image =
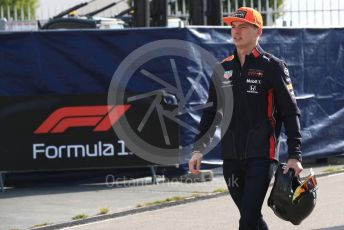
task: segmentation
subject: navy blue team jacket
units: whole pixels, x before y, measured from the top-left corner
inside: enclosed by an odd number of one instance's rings
[[[220,90],[229,85],[232,87],[233,99],[233,112],[230,124],[223,136],[221,140],[222,149],[221,153],[222,159],[236,159],[265,158],[278,160],[278,147],[282,124],[283,122],[287,139],[289,158],[297,159],[301,161],[301,137],[299,120],[300,112],[297,105],[288,69],[285,63],[281,60],[266,52],[258,45],[252,50],[251,54],[246,56],[244,65],[241,67],[236,51],[220,63],[223,69],[222,74],[213,74],[213,78],[218,78],[210,85],[208,102],[216,102],[217,98],[216,89]],[[204,110],[199,127],[200,134],[196,138],[197,141],[209,128],[215,117],[216,113],[221,105],[214,103],[216,106]],[[194,150],[202,151],[206,145],[210,143],[211,137],[203,139],[202,144],[194,145]],[[226,103],[226,99],[224,98],[220,103]]]

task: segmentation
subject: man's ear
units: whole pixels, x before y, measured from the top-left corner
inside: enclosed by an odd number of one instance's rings
[[[262,28],[258,28],[257,35],[260,36],[262,35]]]

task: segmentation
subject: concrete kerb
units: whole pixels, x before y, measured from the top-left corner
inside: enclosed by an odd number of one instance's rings
[[[61,223],[45,226],[44,227],[32,228],[34,230],[53,230],[85,224],[104,220],[116,218],[146,212],[160,209],[189,203],[197,201],[205,200],[220,197],[228,194],[225,192],[217,193],[211,193],[207,195],[204,195],[192,197],[187,198],[183,200],[170,202],[157,205],[150,206],[139,208],[137,208],[121,212],[115,213],[96,216],[87,218],[80,220],[73,221]]]
[[[30,229],[37,230],[54,230],[59,229],[76,226],[100,221],[110,219],[146,212],[161,209],[175,206],[189,203],[199,201],[216,198],[227,195],[228,191],[224,192],[219,192],[213,193],[203,194],[199,196],[194,196],[188,197],[182,200],[169,202],[150,206],[137,208],[121,212],[114,213],[95,216],[83,219],[54,224],[42,227],[32,228]],[[344,173],[344,169],[333,172],[315,172],[316,178],[337,174]],[[270,185],[272,187],[273,180]],[[302,180],[306,177],[301,177]]]

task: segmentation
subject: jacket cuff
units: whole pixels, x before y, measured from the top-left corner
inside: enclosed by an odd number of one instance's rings
[[[205,143],[199,143],[196,145],[195,143],[192,149],[193,153],[194,151],[198,151],[202,153],[203,153],[207,146]]]
[[[288,161],[290,159],[295,159],[301,162],[302,162],[302,158],[301,153],[297,152],[293,153],[289,153],[288,157]]]

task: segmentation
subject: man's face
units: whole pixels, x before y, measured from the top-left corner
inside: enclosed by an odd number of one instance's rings
[[[251,24],[243,22],[232,22],[231,27],[232,25],[231,34],[234,43],[237,48],[245,48],[253,46],[255,46],[258,38],[261,34],[261,29]]]

